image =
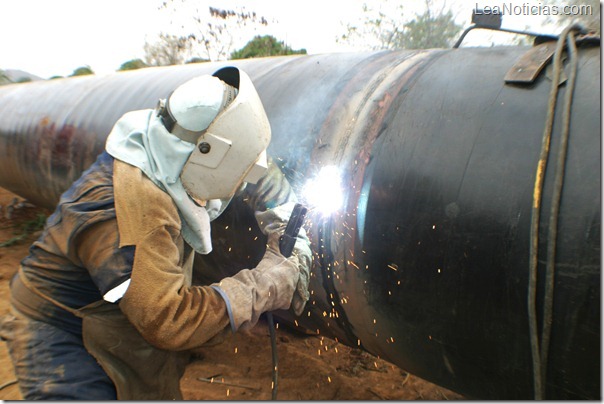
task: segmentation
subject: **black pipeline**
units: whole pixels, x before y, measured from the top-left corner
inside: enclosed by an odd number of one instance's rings
[[[531,399],[534,393],[527,303],[532,194],[546,116],[551,73],[547,65],[530,85],[505,84],[505,76],[530,47],[495,47],[318,55],[228,61],[247,71],[256,85],[271,122],[273,137],[269,150],[297,191],[324,166],[335,165],[342,174],[344,208],[327,218],[308,211],[307,228],[315,257],[311,275],[311,299],[301,317],[275,312],[281,321],[365,350],[423,378],[475,399]],[[101,77],[82,77],[0,87],[0,185],[40,205],[55,206],[59,196],[95,158],[116,119],[129,110],[152,108],[177,85],[199,74],[212,72],[227,62],[147,69]],[[545,397],[551,399],[600,399],[600,236],[601,214],[600,177],[600,47],[579,46],[565,170],[558,217],[555,283]],[[213,224],[214,252],[196,258],[196,281],[205,282],[255,264],[264,242],[243,202],[236,200]],[[541,205],[548,210],[552,202],[554,160],[545,175]],[[554,156],[559,148],[560,113],[556,112],[550,148]],[[538,286],[544,283],[545,256],[538,256]],[[546,246],[548,222],[542,219],[540,243]],[[543,294],[537,289],[536,314],[543,313]],[[561,100],[567,87],[562,83]]]

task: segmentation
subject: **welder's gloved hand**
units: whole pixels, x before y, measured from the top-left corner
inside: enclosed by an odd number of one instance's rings
[[[217,283],[210,285],[219,292],[226,301],[233,330],[246,329],[253,327],[263,312],[289,308],[299,279],[299,269],[298,257],[293,255],[289,258],[283,257],[279,252],[279,233],[269,234],[268,246],[264,256],[256,268],[251,270],[246,269],[242,270],[232,277],[228,277]]]
[[[289,182],[273,158],[269,156],[268,161],[268,168],[266,172],[256,184],[247,184],[243,192],[243,198],[253,211],[264,211],[284,204],[288,202],[297,201],[297,198]]]
[[[310,242],[304,229],[300,227],[300,231],[295,244],[292,255],[293,256],[297,257],[298,262],[299,276],[292,302],[292,309],[297,316],[301,315],[307,302],[309,299],[309,292],[310,270],[312,262],[312,253],[310,247]]]
[[[300,275],[296,288],[292,303],[292,309],[296,315],[301,315],[309,296],[308,290],[310,277],[310,270],[312,262],[312,255],[310,247],[310,241],[307,236],[304,228],[300,228],[292,255],[298,257],[298,264]],[[296,202],[289,202],[287,203],[265,211],[255,213],[256,219],[262,232],[268,236],[275,233],[279,235],[283,234]]]

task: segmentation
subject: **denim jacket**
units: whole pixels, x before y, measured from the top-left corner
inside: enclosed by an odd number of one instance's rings
[[[104,151],[99,156],[94,164],[63,194],[55,211],[48,219],[43,232],[36,242],[31,246],[28,256],[22,260],[21,266],[30,283],[45,295],[69,307],[77,309],[102,298],[102,295],[128,278],[132,270],[134,251],[132,247],[119,248],[119,237],[117,229],[113,187],[113,168],[114,158]],[[81,333],[81,320],[75,316],[43,299],[28,292],[21,284],[18,273],[11,282],[13,305],[20,311],[35,319],[47,322],[75,333]],[[103,240],[95,240],[94,234],[90,230],[99,226],[116,228],[114,232],[103,232],[104,235],[114,235]],[[89,265],[91,261],[95,261],[93,265]]]

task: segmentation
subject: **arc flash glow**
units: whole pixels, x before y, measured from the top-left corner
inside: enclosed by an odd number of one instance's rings
[[[306,183],[303,189],[303,196],[307,204],[310,208],[319,212],[323,215],[327,216],[334,213],[342,207],[344,201],[341,176],[340,170],[335,166],[325,166],[320,169],[318,173]]]

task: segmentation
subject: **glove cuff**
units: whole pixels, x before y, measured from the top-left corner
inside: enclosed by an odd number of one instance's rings
[[[209,286],[211,287],[211,288],[218,292],[225,302],[230,322],[232,333],[236,332],[237,328],[234,317],[230,300],[226,292],[217,284],[213,284]]]
[[[215,284],[209,285],[220,294],[225,301],[227,307],[227,311],[230,319],[231,329],[235,332],[246,322],[248,326],[244,328],[250,328],[258,322],[259,315],[253,319],[253,310],[252,287],[247,285],[232,277],[228,277]],[[241,273],[250,270],[242,270]]]
[[[277,263],[274,258],[268,262],[262,262],[256,269],[252,270],[245,269],[233,276],[211,285],[225,300],[233,331],[254,327],[262,313],[279,309],[287,309],[291,303],[297,279],[291,276],[297,273],[297,264],[284,259]],[[274,255],[275,258],[280,260],[279,256]]]

